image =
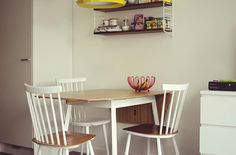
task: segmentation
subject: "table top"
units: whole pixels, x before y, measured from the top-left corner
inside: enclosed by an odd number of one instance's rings
[[[61,93],[61,98],[66,100],[79,101],[91,102],[96,101],[104,101],[119,100],[124,99],[139,98],[144,97],[155,96],[164,94],[164,92],[162,91],[158,91],[140,92],[136,92],[133,90],[112,89],[111,89],[98,89],[94,90],[87,90],[81,91],[65,92]]]

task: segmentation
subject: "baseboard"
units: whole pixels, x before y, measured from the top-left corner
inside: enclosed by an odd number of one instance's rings
[[[16,155],[14,154],[21,155],[33,155],[33,149],[31,148],[27,148],[19,146],[13,145],[2,143],[0,145],[0,152],[9,153],[7,154],[12,154]]]
[[[106,155],[106,154],[105,150],[104,150],[100,148],[94,148],[94,151],[96,155]],[[80,152],[80,148],[75,149],[71,150],[73,152]],[[86,151],[86,146],[84,149],[84,154]]]
[[[106,151],[104,149],[98,148],[94,148],[95,152],[96,155],[106,155]],[[124,151],[118,151],[118,155],[124,155]],[[136,154],[132,154],[130,151],[129,155],[138,155]],[[150,155],[155,155],[157,154],[150,153]],[[111,153],[111,150],[110,151]]]
[[[104,149],[100,148],[94,148],[95,154],[98,155],[106,155],[106,151]],[[118,155],[124,155],[124,151],[118,151]],[[132,154],[132,152],[130,152],[129,155],[138,155],[136,154]],[[155,155],[157,154],[150,153],[150,155]],[[110,151],[111,153],[111,150]]]

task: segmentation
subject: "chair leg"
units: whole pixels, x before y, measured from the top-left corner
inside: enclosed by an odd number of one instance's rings
[[[126,147],[125,152],[125,154],[123,155],[128,155],[129,153],[130,144],[131,138],[131,134],[129,132],[127,139]]]
[[[147,138],[147,155],[150,155],[150,138]]]
[[[158,155],[162,155],[162,150],[161,143],[160,139],[157,139],[157,150],[158,148],[157,152],[158,150]]]
[[[176,155],[180,155],[177,144],[174,136],[172,139],[173,142]]]
[[[41,147],[40,144],[37,151],[37,155],[41,155],[42,151],[41,152]]]
[[[91,155],[95,155],[92,145],[91,141],[88,142],[88,143],[91,154]]]
[[[63,149],[58,149],[58,155],[63,155]]]
[[[65,155],[69,155],[69,149],[65,149]]]
[[[89,155],[89,142],[87,142],[86,147],[86,152],[87,150],[86,154]],[[86,126],[86,134],[89,134],[89,126]]]
[[[81,144],[81,152],[80,150],[81,154],[82,155],[83,155],[84,149],[84,144]],[[85,133],[84,128],[83,126],[82,129],[82,133]]]
[[[101,125],[103,126],[103,131],[105,142],[106,151],[107,155],[109,155],[109,149],[107,137],[106,125],[105,124]]]
[[[59,154],[57,155],[69,155],[69,149],[59,149],[58,153],[59,151]]]

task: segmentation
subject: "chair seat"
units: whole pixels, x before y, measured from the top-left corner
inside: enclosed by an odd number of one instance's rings
[[[162,132],[162,134],[160,134],[160,127],[159,125],[151,124],[141,124],[139,125],[126,128],[122,129],[125,130],[130,133],[135,135],[144,137],[155,138],[161,137],[162,138],[167,138],[174,137],[178,132],[178,131],[171,133],[169,132],[170,130],[170,128],[168,128],[168,133],[166,134],[165,135],[166,129],[166,128],[164,125]]]
[[[54,133],[53,132],[54,142],[55,143],[57,144],[52,144],[50,138],[50,134],[47,135],[48,139],[49,139],[49,143],[44,142],[36,140],[36,138],[33,138],[32,141],[40,145],[48,146],[52,147],[69,148],[75,148],[79,146],[79,145],[84,143],[90,140],[93,140],[95,136],[95,135],[90,134],[86,134],[71,132],[66,132],[66,135],[67,145],[64,145],[63,142],[63,137],[62,132],[59,132],[60,145],[59,146],[55,140],[56,140],[56,134]]]
[[[85,118],[87,119],[75,120],[77,121],[72,121],[71,124],[77,126],[96,126],[110,123],[110,120],[102,118]]]

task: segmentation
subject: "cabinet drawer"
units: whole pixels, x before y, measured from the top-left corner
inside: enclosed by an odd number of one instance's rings
[[[236,153],[235,141],[236,137],[236,128],[232,127],[212,126],[201,126],[200,129],[200,153],[203,154],[223,155],[235,155]]]
[[[144,105],[139,105],[127,107],[119,108],[117,110],[117,122],[127,123],[132,124],[149,123],[154,123],[153,117],[152,106],[151,104],[142,104]],[[158,95],[157,97],[156,95],[157,108],[159,116],[159,118],[162,111],[163,95]],[[165,106],[165,113],[167,112],[171,98],[171,94],[167,94],[167,98]]]
[[[201,98],[201,120],[201,124],[223,125],[224,126],[236,126],[236,97],[234,96],[217,96],[207,95],[203,95]]]

